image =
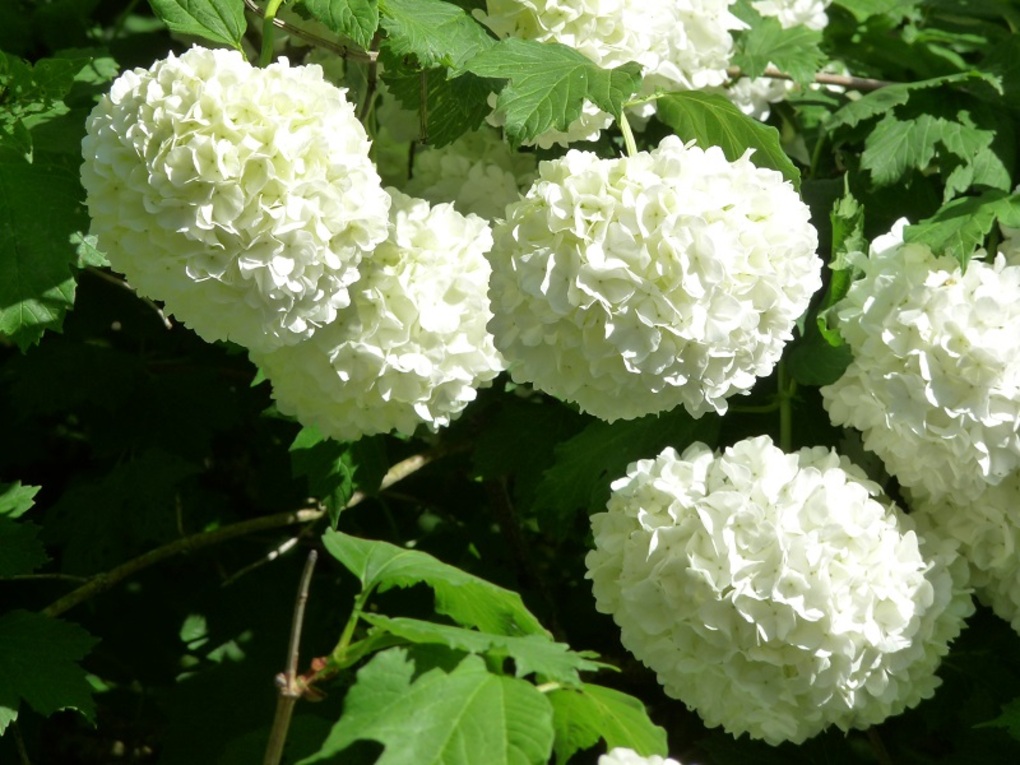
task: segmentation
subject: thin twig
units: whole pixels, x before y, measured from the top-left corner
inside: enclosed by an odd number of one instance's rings
[[[80,583],[89,582],[89,577],[59,573],[40,573],[38,574],[25,574],[0,577],[0,582],[31,581],[56,580]]]
[[[296,37],[303,39],[315,46],[329,50],[346,59],[371,62],[376,60],[378,53],[374,52],[368,52],[342,45],[276,17],[272,19],[273,25]],[[260,18],[264,18],[264,10],[253,0],[244,0],[245,6]]]
[[[866,91],[871,91],[896,84],[895,82],[830,73],[820,72],[815,75],[814,80],[816,84],[841,86],[851,90]],[[761,76],[766,78],[788,80],[794,80],[792,76],[773,67],[767,67]],[[732,80],[736,80],[746,76],[739,67],[729,67],[726,75]]]
[[[133,286],[123,279],[93,266],[90,266],[83,270],[107,282],[132,292],[154,311],[159,317],[165,328],[169,330],[173,329],[173,324],[163,311],[154,301],[146,297],[139,295]]]
[[[876,727],[872,726],[867,729],[867,735],[873,752],[880,765],[893,765],[893,760],[885,746]]]
[[[309,508],[266,516],[232,524],[213,531],[198,533],[179,539],[145,553],[109,571],[94,577],[85,584],[51,603],[42,613],[49,616],[58,616],[85,601],[111,588],[118,583],[155,564],[184,552],[188,552],[260,531],[298,524],[314,523],[327,515],[323,509]],[[382,480],[380,489],[385,489],[412,474],[437,457],[441,452],[434,452],[411,456],[391,467]],[[355,492],[345,507],[350,508],[362,502],[367,496],[361,492]]]
[[[312,572],[317,558],[316,550],[311,550],[301,577],[292,620],[290,643],[288,648],[287,665],[285,673],[277,679],[279,691],[276,710],[264,758],[263,765],[278,765],[281,760],[294,708],[298,699],[303,695],[303,689],[298,681],[297,669],[299,658],[300,639]]]
[[[16,748],[18,752],[20,763],[20,765],[32,765],[31,761],[29,756],[17,721],[16,720],[11,723]]]

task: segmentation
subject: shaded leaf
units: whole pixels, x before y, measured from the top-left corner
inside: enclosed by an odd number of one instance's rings
[[[1005,728],[1011,737],[1020,741],[1020,698],[1016,698],[1011,701],[1002,707],[1001,715],[993,719],[975,726],[978,728],[986,728],[990,727]]]
[[[745,115],[723,95],[695,92],[673,92],[661,96],[657,101],[657,117],[685,141],[693,140],[704,149],[718,145],[730,161],[738,159],[750,148],[755,149],[750,160],[757,166],[777,170],[799,190],[800,173],[783,150],[778,131]]]
[[[948,155],[952,155],[959,167],[951,173],[947,186],[947,196],[954,196],[976,183],[986,186],[1008,190],[1012,185],[1008,169],[992,148],[996,137],[995,131],[980,127],[974,123],[968,112],[962,110],[953,117],[934,116],[925,112],[905,119],[892,112],[887,113],[868,135],[861,158],[861,167],[869,171],[874,182],[879,185],[889,185],[901,181],[909,170],[924,171],[936,161],[943,163],[950,162]]]
[[[373,740],[384,744],[384,752],[375,765],[463,765],[484,760],[487,765],[536,765],[547,762],[553,746],[552,708],[548,699],[528,682],[489,673],[480,657],[468,656],[450,673],[435,668],[415,678],[415,665],[403,649],[391,649],[377,654],[357,675],[357,680],[346,696],[343,713],[317,754],[301,761],[300,765],[328,760],[358,740]]]
[[[97,641],[78,625],[24,611],[13,611],[0,617],[0,735],[12,720],[16,719],[20,703],[24,701],[41,715],[47,716],[62,709],[73,709],[80,712],[90,721],[94,721],[95,708],[86,674],[76,663],[86,655]]]
[[[33,523],[0,517],[0,576],[9,576],[30,573],[49,559],[40,537],[41,527]]]
[[[937,77],[910,83],[902,83],[887,86],[866,94],[856,100],[850,102],[837,111],[826,124],[828,130],[833,131],[842,127],[853,127],[865,120],[886,115],[895,107],[907,103],[915,91],[941,87],[952,84],[960,84],[972,81],[983,81],[998,89],[999,80],[992,75],[982,72],[973,71]]]
[[[82,200],[83,194],[77,173],[64,162],[41,156],[32,163],[0,151],[0,333],[8,336],[24,351],[37,342],[45,331],[61,329],[65,315],[74,303],[75,284],[71,269],[77,256],[70,238],[89,226]],[[47,216],[39,215],[39,209],[47,209]]]
[[[304,0],[303,4],[310,14],[336,34],[349,38],[365,50],[369,50],[373,38],[379,25],[379,14],[377,0]]]
[[[242,51],[241,40],[246,29],[243,0],[149,0],[154,12],[167,26],[171,31],[181,34],[197,36],[214,42],[228,45]]]
[[[486,100],[491,88],[488,82],[474,75],[465,74],[455,79],[448,79],[446,69],[442,68],[410,72],[405,68],[384,68],[382,78],[391,92],[406,109],[420,113],[423,77],[426,97],[424,142],[435,147],[445,146],[460,138],[463,134],[479,127],[491,111]]]
[[[510,142],[515,145],[528,141],[549,130],[565,131],[571,122],[578,118],[586,101],[615,116],[620,116],[624,103],[637,89],[640,83],[640,66],[632,62],[612,69],[602,69],[576,50],[560,44],[508,38],[468,61],[462,68],[481,77],[509,80],[499,94],[495,108],[505,116],[505,131]]]
[[[862,22],[874,16],[884,15],[896,20],[900,19],[907,15],[920,4],[920,0],[835,0],[834,4],[843,8],[852,14],[858,22]]]
[[[580,685],[578,672],[599,670],[610,666],[593,660],[590,653],[572,651],[568,645],[556,642],[547,636],[536,634],[521,636],[498,635],[408,618],[393,618],[365,612],[361,617],[377,628],[414,643],[438,643],[456,650],[500,658],[510,658],[515,662],[515,677],[522,678],[533,673],[544,675],[543,681],[553,681],[572,686]]]
[[[712,414],[695,421],[682,407],[660,415],[650,415],[633,420],[610,423],[594,421],[578,434],[556,447],[556,463],[545,472],[537,491],[538,497],[535,508],[543,529],[559,535],[566,534],[579,511],[592,512],[603,509],[610,493],[610,483],[625,474],[628,465],[635,460],[656,456],[665,446],[673,446],[681,450],[695,440],[714,442],[720,419]]]
[[[306,477],[310,493],[321,501],[327,509],[332,528],[336,528],[340,513],[348,503],[355,490],[355,473],[357,469],[350,444],[338,442],[325,437],[313,426],[306,426],[298,433],[290,447],[292,473],[296,477]]]
[[[394,587],[406,588],[420,583],[426,584],[435,591],[437,612],[448,616],[461,625],[500,635],[549,635],[536,618],[526,609],[519,594],[502,588],[442,562],[423,552],[401,548],[385,542],[359,539],[336,531],[327,531],[322,538],[326,549],[361,581],[363,590],[377,589],[381,592]]]
[[[627,747],[646,757],[656,755],[664,756],[668,754],[666,731],[652,722],[643,703],[638,699],[616,690],[593,684],[583,684],[578,689],[557,689],[548,695],[553,707],[556,736],[555,749],[557,765],[565,764],[575,752],[593,747],[600,739],[605,741],[607,749]]]

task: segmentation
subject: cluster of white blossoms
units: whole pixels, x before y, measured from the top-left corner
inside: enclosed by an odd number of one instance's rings
[[[88,118],[81,173],[94,233],[113,266],[143,295],[165,302],[166,309],[208,341],[228,339],[260,352],[300,341],[332,321],[349,302],[349,288],[358,278],[361,259],[386,237],[389,199],[369,158],[369,140],[344,92],[324,80],[319,66],[293,67],[284,59],[261,70],[250,65],[239,52],[195,47],[179,57],[171,55],[152,66],[123,73]]]
[[[878,455],[892,474],[915,495],[937,500],[949,496],[964,504],[974,501],[988,488],[1020,469],[1020,292],[1020,264],[1014,265],[1001,253],[990,262],[972,259],[964,272],[953,258],[937,256],[924,244],[903,244],[901,219],[890,234],[873,241],[869,258],[859,260],[864,277],[854,282],[845,298],[835,308],[839,330],[852,350],[853,362],[837,382],[822,388],[823,402],[834,424],[851,426],[862,432],[866,448]]]
[[[912,503],[912,516],[930,526],[933,532],[959,545],[959,550],[970,566],[971,582],[979,599],[991,607],[996,614],[1008,622],[1020,634],[1020,471],[982,492],[975,500],[963,502],[947,497],[937,500],[925,497],[916,497]]]
[[[487,126],[463,136],[449,145],[439,148],[424,148],[415,152],[413,166],[413,175],[403,189],[409,194],[435,203],[450,202],[463,214],[473,213],[487,219],[503,218],[507,205],[518,200],[522,190],[530,186],[535,176],[537,164],[534,154],[513,151],[495,129]]]
[[[487,222],[475,215],[463,216],[448,204],[433,206],[392,189],[390,237],[362,263],[362,279],[351,288],[351,303],[332,324],[319,330],[307,341],[266,353],[252,353],[252,358],[270,379],[279,409],[341,442],[393,430],[410,435],[421,422],[434,430],[447,424],[476,397],[476,388],[494,379],[505,366],[485,328],[490,315],[486,293],[490,271],[485,255],[493,240]]]
[[[728,10],[732,0],[486,0],[486,12],[478,12],[479,19],[498,36],[559,43],[573,48],[602,68],[611,68],[633,61],[641,65],[643,76],[643,94],[649,94],[657,90],[689,90],[721,85],[725,80],[733,45],[731,31],[744,25]],[[595,140],[601,129],[610,125],[610,117],[591,104],[586,104],[582,117],[563,133],[553,131],[535,141],[546,149],[554,142],[564,145],[580,140]]]
[[[617,747],[599,757],[598,765],[682,765],[677,760],[670,758],[664,758],[658,755],[644,756],[629,748]]]
[[[599,611],[613,615],[625,647],[656,673],[666,692],[696,710],[707,724],[777,744],[786,740],[798,743],[832,725],[844,730],[874,725],[930,696],[940,682],[934,672],[974,608],[966,586],[967,568],[949,543],[935,548],[916,533],[909,517],[901,513],[860,470],[832,451],[819,447],[786,455],[765,436],[744,440],[718,454],[698,442],[679,455],[673,449],[630,465],[626,476],[614,482],[606,511],[592,516],[595,547],[585,559]]]
[[[669,136],[655,150],[619,159],[601,159],[592,153],[571,151],[558,160],[540,163],[538,180],[495,226],[490,294],[494,316],[490,328],[516,382],[528,382],[605,420],[630,419],[682,405],[694,416],[726,410],[728,396],[749,391],[757,377],[769,374],[821,280],[816,236],[806,205],[778,172],[754,167],[747,155],[731,163],[716,146],[706,151]]]

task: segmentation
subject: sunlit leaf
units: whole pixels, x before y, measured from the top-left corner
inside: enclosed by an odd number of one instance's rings
[[[548,634],[535,617],[525,608],[519,594],[505,589],[444,563],[423,552],[401,548],[385,542],[365,540],[334,531],[327,531],[323,538],[325,548],[361,581],[363,589],[384,591],[393,587],[406,588],[423,582],[435,591],[437,612],[448,616],[461,625],[500,635],[518,636],[531,634],[544,635]]]
[[[408,618],[395,618],[366,613],[361,617],[377,628],[415,643],[438,643],[457,650],[478,654],[485,654],[499,659],[508,658],[513,659],[516,677],[522,678],[533,673],[545,676],[545,680],[575,686],[581,683],[577,672],[598,670],[610,666],[592,660],[589,655],[572,651],[566,644],[555,642],[547,636],[536,634],[521,636],[498,635]]]
[[[360,739],[382,742],[385,750],[375,765],[463,765],[484,760],[487,765],[537,765],[547,762],[553,747],[552,707],[547,697],[526,681],[489,673],[480,657],[468,656],[450,673],[435,668],[415,678],[415,666],[403,649],[391,649],[378,654],[357,674],[357,681],[347,694],[343,713],[318,753],[301,761],[300,765],[327,761]]]

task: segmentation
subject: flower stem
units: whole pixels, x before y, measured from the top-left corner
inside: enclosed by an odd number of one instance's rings
[[[275,29],[274,20],[279,9],[285,0],[269,0],[266,6],[263,18],[262,33],[262,40],[259,60],[258,65],[263,68],[267,66],[271,63],[273,56],[273,46],[275,34]]]
[[[628,157],[634,157],[638,153],[634,136],[625,114],[621,111],[619,116],[618,123],[620,129],[623,137]]]
[[[789,453],[792,449],[792,400],[796,390],[796,380],[787,378],[785,367],[785,362],[781,360],[778,365],[778,394],[780,421],[779,444],[783,451]]]

